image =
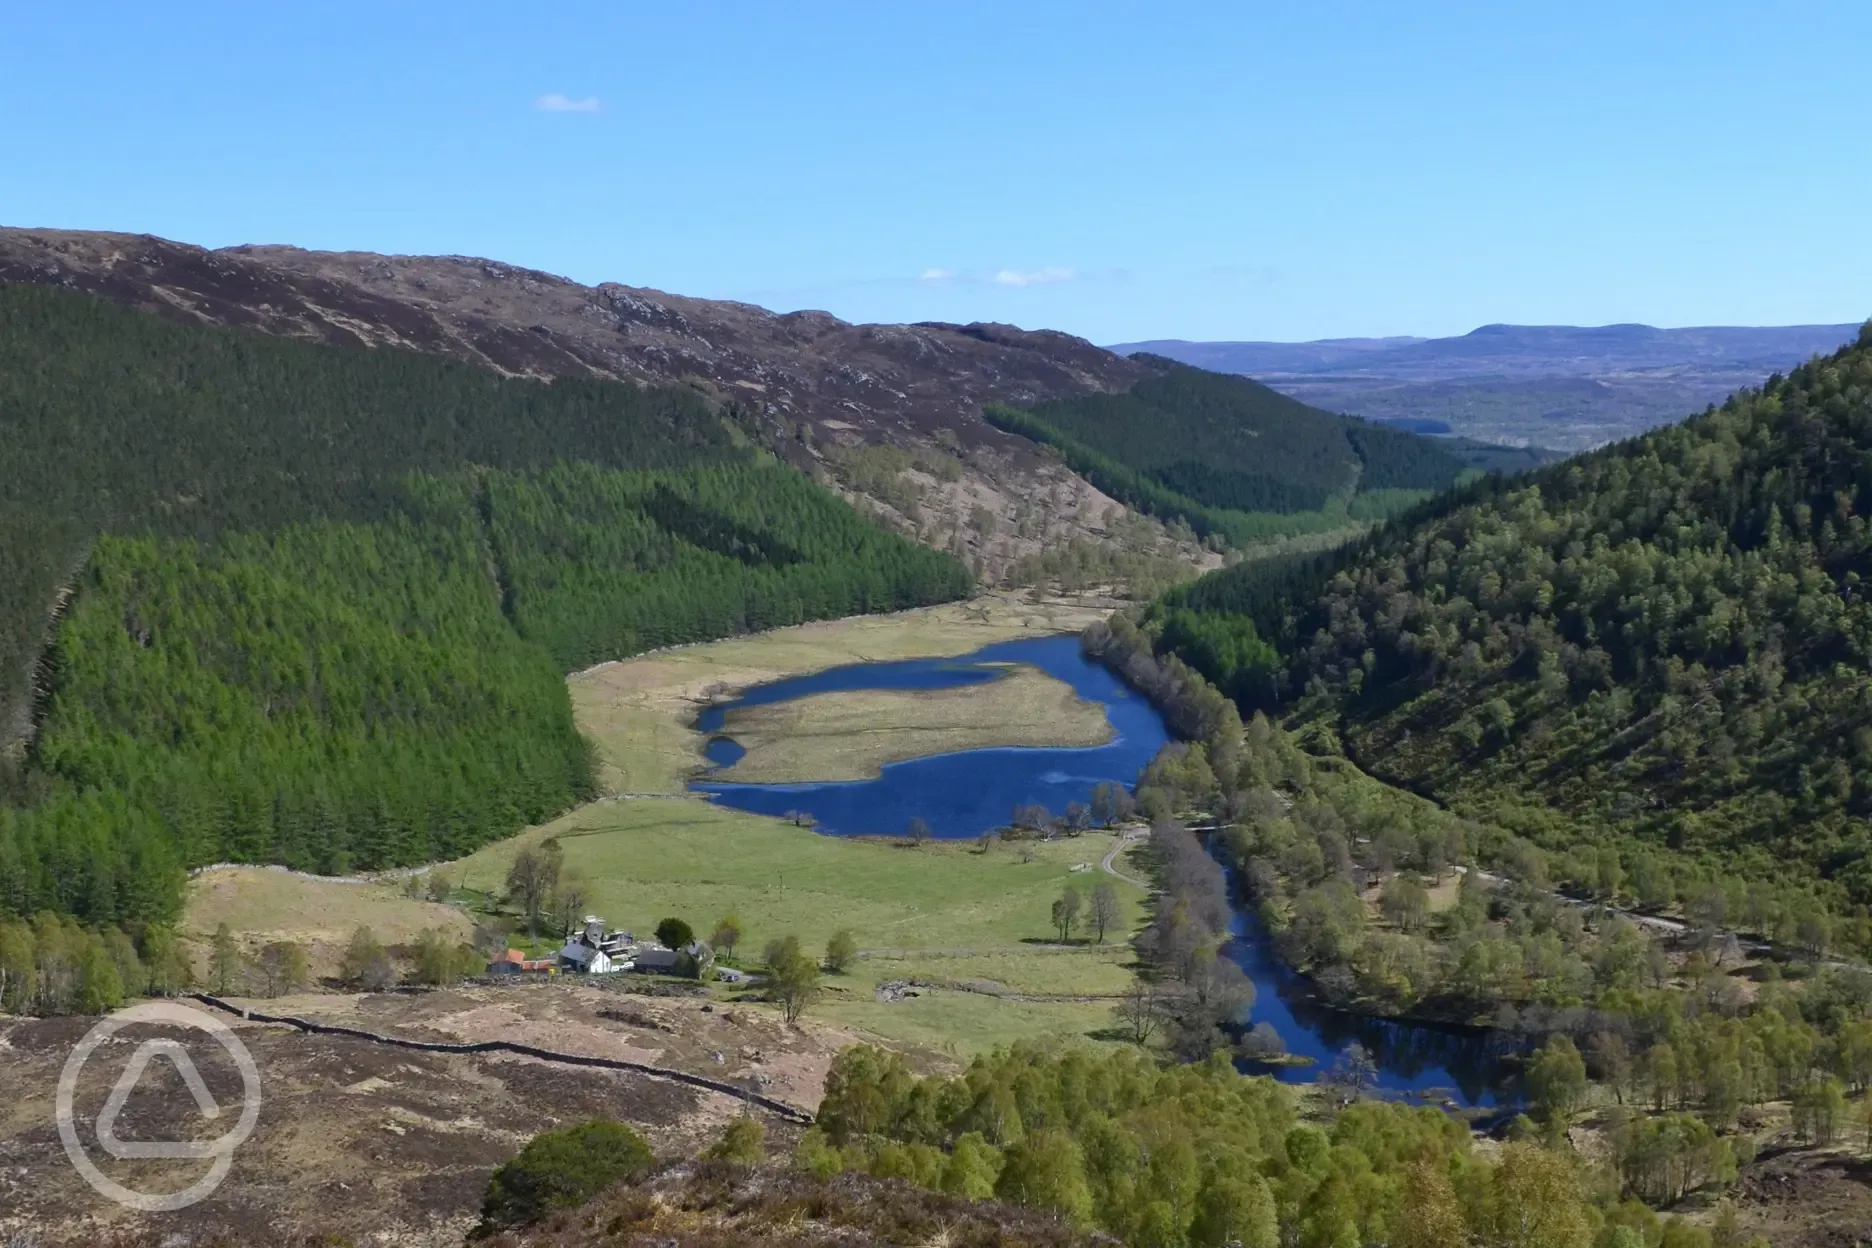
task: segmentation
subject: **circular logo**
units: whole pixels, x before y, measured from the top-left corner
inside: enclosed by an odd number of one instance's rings
[[[248,1138],[257,1122],[261,1103],[259,1071],[248,1049],[226,1024],[202,1011],[174,1002],[153,1002],[121,1010],[101,1020],[89,1030],[67,1059],[56,1090],[56,1119],[61,1139],[72,1164],[96,1191],[117,1203],[144,1212],[168,1212],[188,1207],[211,1195],[230,1172],[234,1150]],[[121,1141],[114,1132],[117,1118],[150,1061],[162,1056],[174,1066],[204,1117],[213,1120],[222,1114],[183,1044],[173,1039],[148,1040],[138,1046],[94,1123],[100,1147],[115,1159],[213,1159],[208,1173],[186,1189],[163,1195],[147,1195],[123,1186],[101,1172],[80,1142],[74,1119],[74,1098],[79,1072],[97,1048],[123,1028],[136,1023],[165,1023],[207,1032],[226,1050],[243,1077],[243,1108],[233,1129],[214,1141]]]

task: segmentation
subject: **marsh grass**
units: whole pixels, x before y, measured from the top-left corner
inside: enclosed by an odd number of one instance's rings
[[[786,783],[874,779],[887,763],[939,754],[993,747],[1087,747],[1108,744],[1114,733],[1102,705],[1078,697],[1067,683],[1023,664],[986,683],[934,690],[863,690],[830,692],[735,710],[726,716],[722,730],[747,750],[733,766],[713,774],[712,780],[733,783]]]

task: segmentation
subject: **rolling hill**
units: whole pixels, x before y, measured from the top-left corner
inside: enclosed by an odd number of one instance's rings
[[[1324,726],[1364,766],[1383,777],[1555,844],[1639,842],[1676,850],[1751,876],[1824,878],[1853,902],[1872,902],[1872,526],[1872,326],[1853,347],[1801,366],[1684,423],[1514,479],[1480,480],[1338,554],[1236,567],[1174,592],[1154,609],[1162,637],[1244,701]]]
[[[1075,538],[1104,543],[1111,501],[1023,439],[1004,435],[981,420],[984,403],[1026,403],[1126,388],[1157,371],[1065,334],[994,324],[855,325],[818,310],[778,314],[750,304],[693,298],[609,282],[589,287],[554,275],[480,258],[313,252],[279,245],[210,250],[146,235],[0,228],[0,280],[81,290],[187,323],[249,328],[279,336],[352,348],[388,346],[447,357],[506,375],[683,384],[736,411],[749,432],[785,461],[825,477],[900,531],[942,550],[958,548],[994,578],[1022,559]],[[977,514],[996,518],[992,528],[969,523]]]
[[[1629,324],[1592,327],[1488,325],[1454,338],[1341,339],[1298,343],[1154,341],[1115,345],[1121,354],[1151,353],[1217,371],[1249,375],[1314,406],[1348,412],[1423,432],[1467,435],[1492,441],[1582,450],[1668,423],[1852,339],[1856,325],[1663,329]]]

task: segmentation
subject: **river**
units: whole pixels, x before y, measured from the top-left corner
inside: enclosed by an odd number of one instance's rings
[[[759,785],[699,781],[692,786],[720,803],[760,814],[811,813],[820,831],[833,835],[901,835],[912,817],[922,817],[937,837],[970,838],[1006,825],[1016,804],[1040,803],[1057,815],[1071,802],[1089,803],[1093,786],[1110,780],[1132,785],[1141,769],[1171,737],[1155,707],[1081,652],[1076,636],[1002,642],[962,657],[856,664],[758,686],[701,714],[696,727],[709,737],[707,756],[719,766],[735,762],[742,749],[720,732],[726,715],[738,707],[767,704],[829,691],[951,688],[993,680],[1011,663],[1029,664],[1070,685],[1080,697],[1103,704],[1115,734],[1106,745],[1082,748],[1007,747],[929,756],[886,765],[877,778],[851,782]],[[1290,1054],[1313,1059],[1311,1066],[1262,1066],[1243,1062],[1243,1069],[1264,1070],[1287,1082],[1307,1082],[1330,1070],[1355,1043],[1372,1057],[1378,1091],[1394,1097],[1446,1100],[1467,1107],[1493,1107],[1508,1085],[1505,1067],[1484,1036],[1432,1026],[1392,1023],[1321,1008],[1271,952],[1253,915],[1242,908],[1236,914],[1227,951],[1255,984],[1257,998],[1243,1025],[1266,1023],[1276,1031]]]

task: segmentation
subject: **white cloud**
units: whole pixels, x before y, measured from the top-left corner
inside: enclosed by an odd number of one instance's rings
[[[571,98],[562,93],[554,92],[539,97],[534,105],[537,110],[549,112],[572,112],[595,113],[600,112],[600,101],[595,97],[587,97],[580,99]]]
[[[1056,284],[1074,280],[1078,275],[1074,269],[1063,267],[1046,267],[1032,270],[1002,269],[995,274],[993,280],[998,284],[1015,287]]]
[[[955,279],[958,275],[957,271],[953,269],[940,267],[927,267],[921,273],[920,280],[924,282],[945,282]]]

